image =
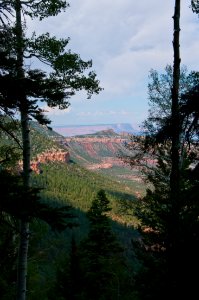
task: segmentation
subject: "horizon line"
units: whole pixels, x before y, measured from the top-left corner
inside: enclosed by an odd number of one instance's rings
[[[112,125],[119,125],[123,124],[132,125],[132,123],[125,123],[119,122],[121,123],[102,123],[86,124],[81,124],[67,125],[68,124],[64,125],[65,124],[59,125],[54,125],[51,127],[72,127],[87,126],[103,126],[107,125],[105,126]]]

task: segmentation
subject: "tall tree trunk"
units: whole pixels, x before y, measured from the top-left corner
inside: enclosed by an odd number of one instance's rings
[[[23,81],[25,77],[24,70],[24,58],[23,60],[24,44],[23,31],[21,15],[21,0],[15,0],[16,20],[16,31],[17,53],[17,76],[19,80],[20,84],[19,93],[18,97],[20,105],[21,123],[22,138],[23,150],[23,181],[24,187],[28,190],[30,186],[30,132],[29,128],[28,105],[28,101],[24,91],[23,85]],[[27,264],[28,251],[29,237],[29,226],[28,222],[25,217],[21,222],[20,227],[20,239],[18,259],[18,267],[17,290],[17,300],[26,300],[26,294]]]
[[[26,289],[27,269],[27,260],[28,254],[29,234],[29,225],[27,221],[23,221],[22,219],[20,226],[21,224],[20,231],[20,241],[18,259],[18,269],[17,288],[17,300],[24,300],[26,299],[26,295],[27,287]]]
[[[180,69],[180,61],[181,63],[180,54],[180,8],[181,0],[175,0],[175,6],[173,19],[174,21],[173,46],[174,55],[173,72],[172,100],[172,109],[171,113],[172,117],[172,140],[171,157],[172,165],[170,179],[170,186],[171,208],[171,218],[169,234],[169,270],[170,284],[172,289],[176,290],[177,286],[178,262],[179,251],[178,247],[179,229],[179,218],[180,184],[180,127],[179,104],[179,91]]]

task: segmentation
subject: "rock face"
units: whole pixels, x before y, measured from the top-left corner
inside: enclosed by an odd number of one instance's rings
[[[110,143],[108,144],[116,143],[120,144],[125,140],[119,137],[81,137],[83,138],[79,137],[75,137],[73,138],[65,138],[65,141],[68,142],[75,141],[73,142],[78,142],[83,144],[84,143],[91,143],[89,144],[96,143],[103,143],[105,144]]]
[[[65,144],[70,150],[71,156],[75,158],[81,164],[88,169],[92,170],[99,169],[109,169],[115,166],[121,167],[124,163],[118,158],[118,154],[120,150],[124,150],[124,145],[127,140],[127,137],[117,136],[108,137],[104,136],[94,136],[90,137],[87,136],[83,137],[78,137],[64,138],[63,140]]]
[[[31,170],[38,174],[39,174],[42,172],[41,169],[41,165],[42,163],[55,162],[59,162],[68,163],[70,159],[70,155],[68,151],[46,151],[48,152],[44,152],[37,156],[35,160],[33,161],[31,161]]]
[[[50,151],[42,152],[41,154],[37,155],[35,159],[31,161],[31,171],[36,172],[34,173],[39,174],[42,172],[41,168],[41,164],[45,164],[51,162],[59,162],[68,163],[70,159],[70,155],[68,151],[54,150]],[[19,165],[19,166],[22,171],[22,163],[20,160]]]
[[[44,152],[39,155],[36,157],[36,161],[40,163],[45,163],[53,161],[58,161],[67,163],[69,161],[70,157],[69,153],[68,151],[64,151],[58,150],[60,151],[50,151]]]

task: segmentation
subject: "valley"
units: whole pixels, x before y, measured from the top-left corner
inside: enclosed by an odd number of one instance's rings
[[[69,216],[73,216],[76,226],[67,228],[60,232],[56,231],[47,224],[41,220],[31,220],[30,229],[32,233],[30,237],[30,247],[28,264],[29,268],[29,283],[28,281],[30,299],[33,300],[41,299],[48,300],[49,286],[53,287],[56,281],[57,272],[62,266],[63,262],[70,261],[71,245],[74,238],[78,248],[81,247],[81,242],[87,237],[89,230],[89,225],[87,214],[98,191],[103,190],[105,193],[110,204],[110,210],[106,213],[112,230],[121,244],[123,249],[122,258],[128,266],[128,273],[123,277],[129,280],[134,268],[137,268],[137,262],[134,257],[134,251],[132,245],[132,238],[138,235],[137,228],[139,224],[139,220],[134,215],[133,207],[135,200],[141,196],[144,192],[144,187],[140,179],[140,175],[137,170],[132,170],[120,160],[119,156],[125,149],[125,143],[128,142],[128,135],[115,133],[112,129],[100,131],[94,134],[84,135],[72,137],[65,137],[35,122],[31,122],[31,182],[32,188],[40,189],[40,198],[42,203],[50,205],[53,207],[70,207],[70,212]],[[1,145],[6,144],[15,147],[14,141],[10,138],[6,138],[2,133]],[[16,163],[16,173],[21,175],[21,155],[19,151],[19,159]],[[126,290],[127,298],[132,291]],[[17,135],[20,140],[20,135],[17,131]],[[66,221],[71,221],[70,217]]]
[[[112,128],[107,130],[100,131],[94,134],[83,135],[71,137],[64,137],[59,141],[61,145],[66,147],[69,151],[71,160],[87,169],[95,172],[104,176],[112,179],[127,186],[127,189],[133,188],[133,193],[138,196],[144,195],[145,189],[143,183],[142,176],[139,171],[135,168],[131,168],[126,164],[122,160],[120,157],[124,154],[127,154],[127,150],[124,145],[129,141],[129,133],[124,133],[119,134],[114,132]]]

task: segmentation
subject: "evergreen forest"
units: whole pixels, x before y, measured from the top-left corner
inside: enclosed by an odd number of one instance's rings
[[[65,141],[63,137],[50,128],[51,120],[47,118],[40,104],[46,104],[49,108],[68,109],[71,98],[80,92],[85,92],[88,99],[100,93],[103,89],[92,64],[92,60],[84,60],[70,49],[70,39],[57,38],[48,32],[40,34],[35,33],[28,34],[28,20],[34,23],[63,14],[70,4],[63,0],[0,0],[0,300],[139,300],[196,299],[198,294],[199,240],[199,70],[190,70],[181,64],[180,41],[181,0],[173,0],[173,65],[166,65],[163,73],[150,69],[148,86],[149,106],[148,115],[142,125],[142,134],[136,135],[130,134],[121,147],[116,144],[116,156],[128,169],[121,166],[104,170],[88,170],[80,161],[89,161],[90,156],[77,141],[73,150]],[[130,180],[119,180],[115,174],[123,168],[123,173],[140,175],[139,187]],[[189,9],[195,14],[199,15],[199,0],[190,0]],[[101,144],[98,149],[101,156],[111,155],[110,150]],[[102,133],[108,138],[121,136],[109,130]],[[28,59],[32,59],[35,63],[28,65]],[[98,163],[97,159],[92,158],[93,162]],[[95,137],[100,138],[98,132]]]

